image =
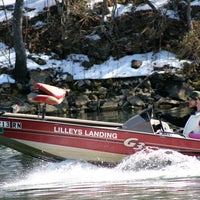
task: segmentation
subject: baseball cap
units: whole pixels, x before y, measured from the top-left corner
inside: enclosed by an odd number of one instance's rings
[[[189,95],[188,100],[196,100],[200,99],[200,92],[198,91],[194,91]]]

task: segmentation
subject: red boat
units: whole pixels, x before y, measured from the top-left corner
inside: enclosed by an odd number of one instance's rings
[[[111,163],[115,164],[121,162],[123,158],[145,149],[152,148],[168,149],[177,151],[183,154],[193,156],[200,156],[200,140],[198,139],[187,138],[173,132],[166,123],[151,119],[151,109],[144,111],[140,114],[133,117],[123,124],[119,123],[106,122],[86,120],[47,116],[45,114],[45,105],[42,116],[36,115],[2,112],[0,118],[0,143],[15,150],[43,159],[52,160],[57,160],[74,159],[98,163]],[[45,94],[33,94],[29,95],[29,99],[34,102],[44,103],[44,105],[49,104],[57,104],[61,103],[65,95],[65,91],[61,89],[51,86],[45,84],[37,83],[35,87],[38,90],[45,92]],[[158,131],[154,131],[154,127],[160,123],[162,123],[161,129]]]

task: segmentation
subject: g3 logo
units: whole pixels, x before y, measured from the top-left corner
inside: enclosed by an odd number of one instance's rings
[[[138,138],[129,138],[124,141],[124,145],[128,147],[131,147],[135,150],[140,150],[144,148],[145,147],[145,143],[141,142],[138,142]]]

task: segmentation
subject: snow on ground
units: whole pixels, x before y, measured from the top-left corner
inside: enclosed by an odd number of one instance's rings
[[[151,52],[143,54],[137,54],[126,56],[118,60],[114,60],[111,56],[107,61],[102,64],[98,65],[94,65],[90,69],[86,69],[82,66],[82,62],[89,59],[86,55],[74,55],[76,54],[69,55],[67,59],[63,60],[59,60],[51,59],[52,57],[42,54],[34,56],[39,57],[46,61],[46,64],[41,66],[29,59],[27,61],[27,65],[30,70],[40,68],[40,69],[53,68],[57,69],[58,68],[64,72],[68,72],[73,76],[75,80],[84,79],[101,79],[112,78],[125,77],[146,76],[152,73],[154,66],[159,67],[166,65],[170,66],[174,68],[181,68],[181,64],[183,61],[178,60],[175,55],[167,51],[161,51],[157,53]],[[24,0],[24,7],[35,8],[35,10],[25,13],[26,16],[33,17],[43,10],[44,8],[55,4],[55,0]],[[8,50],[7,46],[0,42],[0,67],[9,67],[11,63],[14,67],[15,60],[15,56],[14,49]],[[156,8],[161,9],[170,0],[150,0]],[[0,84],[7,82],[12,83],[16,81],[6,74],[0,74]],[[4,11],[0,10],[0,21],[3,21],[12,17],[12,11],[6,10],[6,16]],[[118,10],[117,14],[120,15],[131,10],[129,4],[127,7],[118,5]],[[142,62],[142,65],[137,69],[132,68],[131,65],[132,60],[138,60]],[[15,0],[0,0],[0,6],[5,5],[14,5]],[[144,4],[136,9],[150,9],[149,6]],[[200,0],[196,0],[191,4],[200,5]],[[103,0],[91,0],[91,5],[98,1],[99,2]],[[167,12],[173,14],[171,17],[175,16],[173,12]],[[27,56],[29,53],[27,51]]]
[[[167,51],[161,51],[155,54],[151,52],[143,54],[137,54],[125,56],[118,60],[114,60],[111,56],[107,61],[102,64],[98,65],[94,65],[90,69],[86,69],[82,66],[82,62],[88,60],[87,56],[79,54],[71,54],[68,58],[64,60],[60,60],[50,59],[50,56],[42,54],[34,56],[38,57],[38,56],[46,61],[46,65],[39,65],[32,60],[28,59],[27,62],[28,67],[30,70],[39,68],[43,70],[49,68],[59,69],[65,72],[72,74],[75,80],[84,79],[104,79],[108,78],[129,77],[142,76],[146,76],[153,73],[153,66],[160,67],[164,65],[168,65],[174,68],[181,68],[181,60],[176,59],[175,55]],[[0,66],[9,66],[8,57],[8,50],[5,50],[6,46],[0,42]],[[13,82],[14,80],[4,74],[0,75],[0,83],[5,82]],[[142,65],[137,69],[132,68],[131,65],[132,60],[142,61]],[[10,49],[10,61],[12,65],[14,65],[15,57],[14,49]]]

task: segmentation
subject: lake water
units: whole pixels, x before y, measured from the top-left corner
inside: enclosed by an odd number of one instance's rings
[[[140,152],[127,158],[115,167],[109,167],[97,166],[86,162],[72,161],[71,160],[54,163],[42,161],[25,155],[0,145],[0,199],[5,200],[17,199],[22,200],[28,199],[47,200],[59,200],[63,199],[72,200],[129,200],[135,199],[139,200],[162,199],[184,199],[191,199],[193,200],[200,199],[200,161],[196,158],[183,155],[173,151],[165,150],[153,150],[148,153]]]

